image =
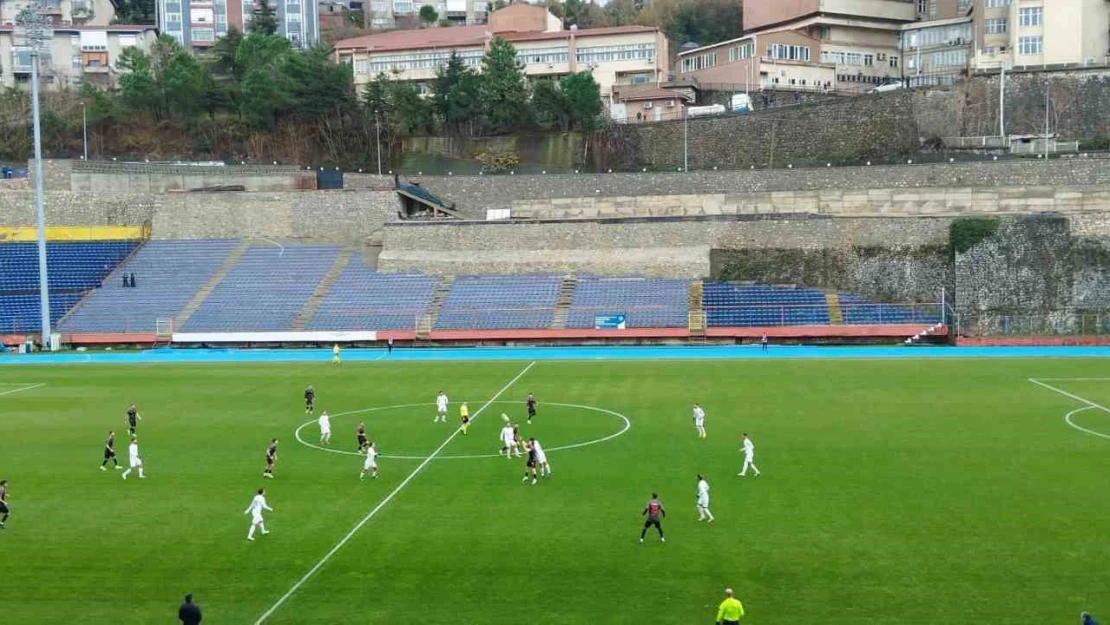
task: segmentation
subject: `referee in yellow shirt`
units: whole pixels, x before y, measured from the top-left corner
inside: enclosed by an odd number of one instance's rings
[[[740,618],[744,616],[744,610],[740,601],[734,598],[732,588],[726,588],[725,592],[726,596],[719,607],[716,619],[717,625],[738,625]]]

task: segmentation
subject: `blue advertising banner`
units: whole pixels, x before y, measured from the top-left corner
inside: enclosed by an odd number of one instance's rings
[[[614,315],[601,315],[595,316],[595,329],[626,329],[626,317],[622,314],[616,314]]]

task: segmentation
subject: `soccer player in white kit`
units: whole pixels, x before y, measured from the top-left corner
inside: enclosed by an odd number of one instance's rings
[[[698,521],[708,520],[711,523],[715,520],[709,508],[709,486],[703,475],[699,473],[697,476],[697,508],[699,515]]]
[[[140,478],[145,478],[142,461],[139,452],[137,441],[137,437],[132,437],[128,450],[129,450],[129,468],[123,472],[122,477],[125,480],[132,471],[137,469],[139,479]]]
[[[436,398],[437,415],[433,422],[437,422],[441,421],[446,423],[449,400],[445,393],[441,390]]]
[[[541,476],[550,476],[551,472],[551,469],[541,445],[536,439],[532,438],[530,441],[531,445],[535,452],[536,460]]]
[[[330,445],[331,428],[330,421],[330,417],[325,409],[318,419],[318,423],[320,431],[320,441],[321,445]]]
[[[745,432],[743,435],[743,445],[741,449],[744,453],[745,457],[742,469],[738,476],[746,476],[746,473],[749,467],[753,470],[756,476],[760,475],[760,472],[754,463],[754,451],[755,447],[753,443]]]
[[[366,448],[366,456],[360,476],[360,480],[365,478],[365,475],[369,472],[371,472],[374,479],[378,478],[378,468],[376,462],[376,457],[378,454],[374,443],[370,441]]]
[[[247,538],[248,540],[253,541],[256,527],[260,529],[262,534],[265,535],[269,533],[265,528],[262,514],[263,510],[273,511],[268,505],[264,496],[265,488],[259,488],[256,495],[244,513],[253,515]]]
[[[499,451],[499,455],[503,453],[506,458],[511,458],[513,450],[516,450],[517,457],[520,457],[520,453],[519,448],[516,442],[513,429],[511,423],[506,423],[500,431],[500,440],[502,445]]]
[[[699,438],[706,438],[706,433],[704,425],[705,416],[705,412],[698,403],[694,403],[693,410],[693,420]]]

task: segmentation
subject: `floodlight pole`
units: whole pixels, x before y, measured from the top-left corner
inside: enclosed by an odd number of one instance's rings
[[[88,160],[88,153],[87,130],[87,111],[86,104],[82,101],[82,111],[83,133],[83,159],[86,163]]]
[[[42,349],[50,351],[51,322],[43,193],[43,184],[38,69],[39,52],[45,35],[42,18],[36,11],[36,4],[26,6],[16,20],[26,29],[28,42],[31,49],[31,79],[35,182],[35,203],[37,223],[37,230]]]

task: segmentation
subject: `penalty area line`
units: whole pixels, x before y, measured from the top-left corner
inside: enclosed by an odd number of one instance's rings
[[[271,616],[290,598],[316,573],[367,523],[382,509],[402,490],[433,460],[454,440],[461,430],[455,429],[444,442],[423,460],[402,482],[371,510],[304,575],[289,590],[255,621],[255,625],[260,625]],[[489,400],[478,409],[471,418],[472,422],[477,420],[481,413],[518,381],[535,365],[537,361],[532,361]]]
[[[46,386],[46,383],[38,383],[20,387],[12,390],[4,391],[0,391],[0,396],[10,395],[16,393],[35,389],[40,388]]]
[[[1110,413],[1110,409],[1104,406],[1077,395],[1048,384],[1038,379],[1029,378],[1028,381],[1067,397],[1086,404],[1085,408],[1072,411],[1067,414],[1064,419],[1067,424],[1073,428],[1079,431],[1106,439],[1110,439],[1110,435],[1091,430],[1078,425],[1071,420],[1074,415],[1089,409],[1097,409],[1105,412]]]

